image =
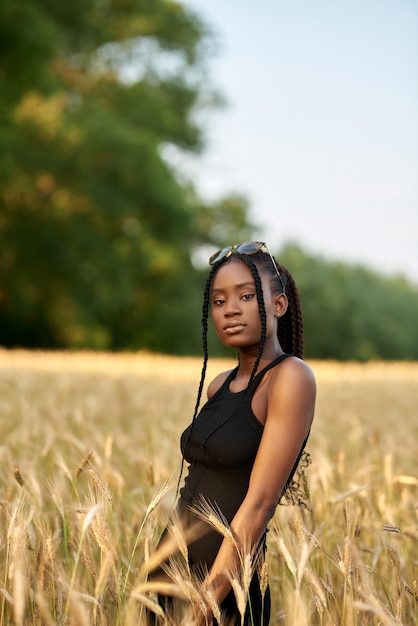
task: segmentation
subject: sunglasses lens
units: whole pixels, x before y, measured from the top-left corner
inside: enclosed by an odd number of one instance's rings
[[[239,253],[247,255],[251,255],[256,253],[256,252],[260,251],[264,244],[261,242],[247,242],[249,243],[244,243],[237,246],[236,251]]]
[[[243,243],[236,246],[229,246],[216,252],[210,257],[209,262],[210,265],[213,265],[229,254],[230,252],[235,250],[238,254],[239,253],[247,255],[251,255],[256,253],[261,250],[264,244],[263,242],[246,242],[248,243]]]
[[[219,261],[226,256],[228,252],[232,249],[232,246],[229,246],[216,252],[209,258],[209,265],[213,265]]]

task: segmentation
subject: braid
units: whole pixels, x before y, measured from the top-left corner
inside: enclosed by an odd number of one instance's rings
[[[284,352],[292,354],[303,359],[303,321],[299,296],[296,284],[290,272],[282,265],[275,260],[278,269],[281,277],[281,282],[277,274],[269,254],[260,252],[251,257],[260,270],[265,274],[270,277],[270,284],[273,294],[279,294],[285,292],[288,299],[288,308],[286,314],[278,320],[277,329],[277,335],[281,346]]]
[[[278,264],[279,270],[286,288],[286,293],[288,300],[288,309],[285,315],[279,320],[278,327],[278,337],[283,350],[303,359],[303,319],[299,295],[295,281],[289,271],[283,266]]]
[[[210,291],[213,279],[214,276],[219,266],[227,260],[226,258],[220,261],[217,265],[212,267],[206,281],[204,292],[202,311],[202,330],[203,362],[197,396],[193,414],[192,421],[184,446],[184,451],[182,454],[181,466],[176,489],[176,497],[178,496],[184,465],[185,457],[184,455],[190,440],[193,428],[198,412],[203,391],[207,368],[208,358],[208,343],[207,339],[208,327],[208,321],[210,301]]]
[[[195,407],[193,415],[193,422],[198,412],[201,399],[206,373],[208,358],[208,345],[207,341],[209,308],[210,298],[210,290],[215,270],[213,267],[207,279],[204,292],[202,315],[202,341],[204,357],[201,375]]]
[[[206,281],[204,292],[202,312],[202,343],[204,356],[197,396],[193,414],[191,426],[186,439],[184,447],[185,451],[188,445],[200,404],[203,391],[207,368],[208,358],[208,344],[207,340],[209,307],[210,299],[210,290],[213,278],[217,268],[213,267],[212,268]],[[176,497],[178,496],[184,465],[184,452],[182,455],[181,466],[176,489]]]
[[[265,307],[262,286],[261,279],[256,265],[249,256],[244,255],[240,255],[240,258],[248,265],[254,279],[256,288],[256,293],[260,316],[261,324],[261,331],[259,348],[258,353],[248,384],[248,388],[254,378],[264,350],[266,335],[267,324]]]

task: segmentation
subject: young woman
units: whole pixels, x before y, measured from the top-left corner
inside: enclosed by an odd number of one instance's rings
[[[302,318],[296,285],[288,271],[276,261],[263,242],[251,242],[224,248],[210,258],[211,271],[206,284],[203,309],[204,364],[193,420],[180,439],[183,458],[190,466],[177,506],[177,512],[185,528],[191,528],[197,519],[201,520],[199,508],[218,512],[227,523],[228,531],[224,534],[207,523],[205,531],[188,545],[188,561],[191,570],[204,575],[203,588],[211,589],[211,600],[204,606],[195,606],[195,624],[217,624],[214,617],[213,598],[219,604],[225,624],[241,625],[242,606],[238,605],[232,582],[241,569],[246,553],[254,555],[251,582],[246,590],[246,610],[244,624],[268,625],[270,614],[269,591],[259,589],[259,560],[264,556],[267,526],[282,498],[290,498],[292,503],[298,503],[292,479],[303,454],[313,420],[316,388],[312,370],[302,359]],[[208,400],[198,413],[205,376],[207,360],[207,322],[209,311],[220,342],[237,351],[239,363],[235,369],[220,374],[208,385]]]

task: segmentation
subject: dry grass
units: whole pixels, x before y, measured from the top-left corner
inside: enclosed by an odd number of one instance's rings
[[[178,439],[192,412],[201,365],[200,359],[182,359],[152,355],[58,354],[0,351],[0,626],[12,624],[132,626],[145,623],[145,608],[161,614],[154,595],[160,588],[199,603],[199,582],[190,578],[185,561],[184,540],[178,527],[172,534],[173,544],[180,547],[181,560],[173,561],[173,580],[162,587],[147,580],[149,565],[159,559],[154,546],[172,505],[173,489],[180,466]],[[314,461],[309,469],[312,512],[301,511],[292,507],[278,507],[268,538],[269,577],[273,601],[272,622],[289,626],[319,625],[323,626],[397,624],[416,625],[418,541],[417,518],[418,364],[404,363],[341,364],[314,362],[319,392],[314,428],[308,448]],[[245,584],[245,575],[234,579],[240,601]],[[230,363],[211,361],[208,377]],[[184,625],[193,623],[193,614],[182,616]],[[267,572],[260,576],[265,586]]]

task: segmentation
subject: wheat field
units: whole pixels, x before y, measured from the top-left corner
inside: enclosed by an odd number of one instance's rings
[[[145,609],[156,612],[164,625],[169,623],[154,600],[160,588],[147,577],[151,564],[162,558],[156,551],[157,540],[171,510],[180,466],[179,435],[192,416],[202,360],[145,354],[50,353],[0,350],[0,626],[12,625],[131,626],[145,624]],[[311,362],[319,384],[316,414],[308,449],[313,461],[308,471],[311,511],[279,505],[268,532],[268,574],[272,595],[272,623],[285,626],[396,625],[412,626],[417,623],[418,505],[417,451],[418,433],[418,363],[349,363]],[[180,569],[174,572],[169,592],[187,599],[191,609],[178,615],[176,624],[193,624],[193,608],[199,601],[199,584]],[[234,362],[210,360],[208,378]],[[172,533],[181,551],[184,547],[180,529]]]

